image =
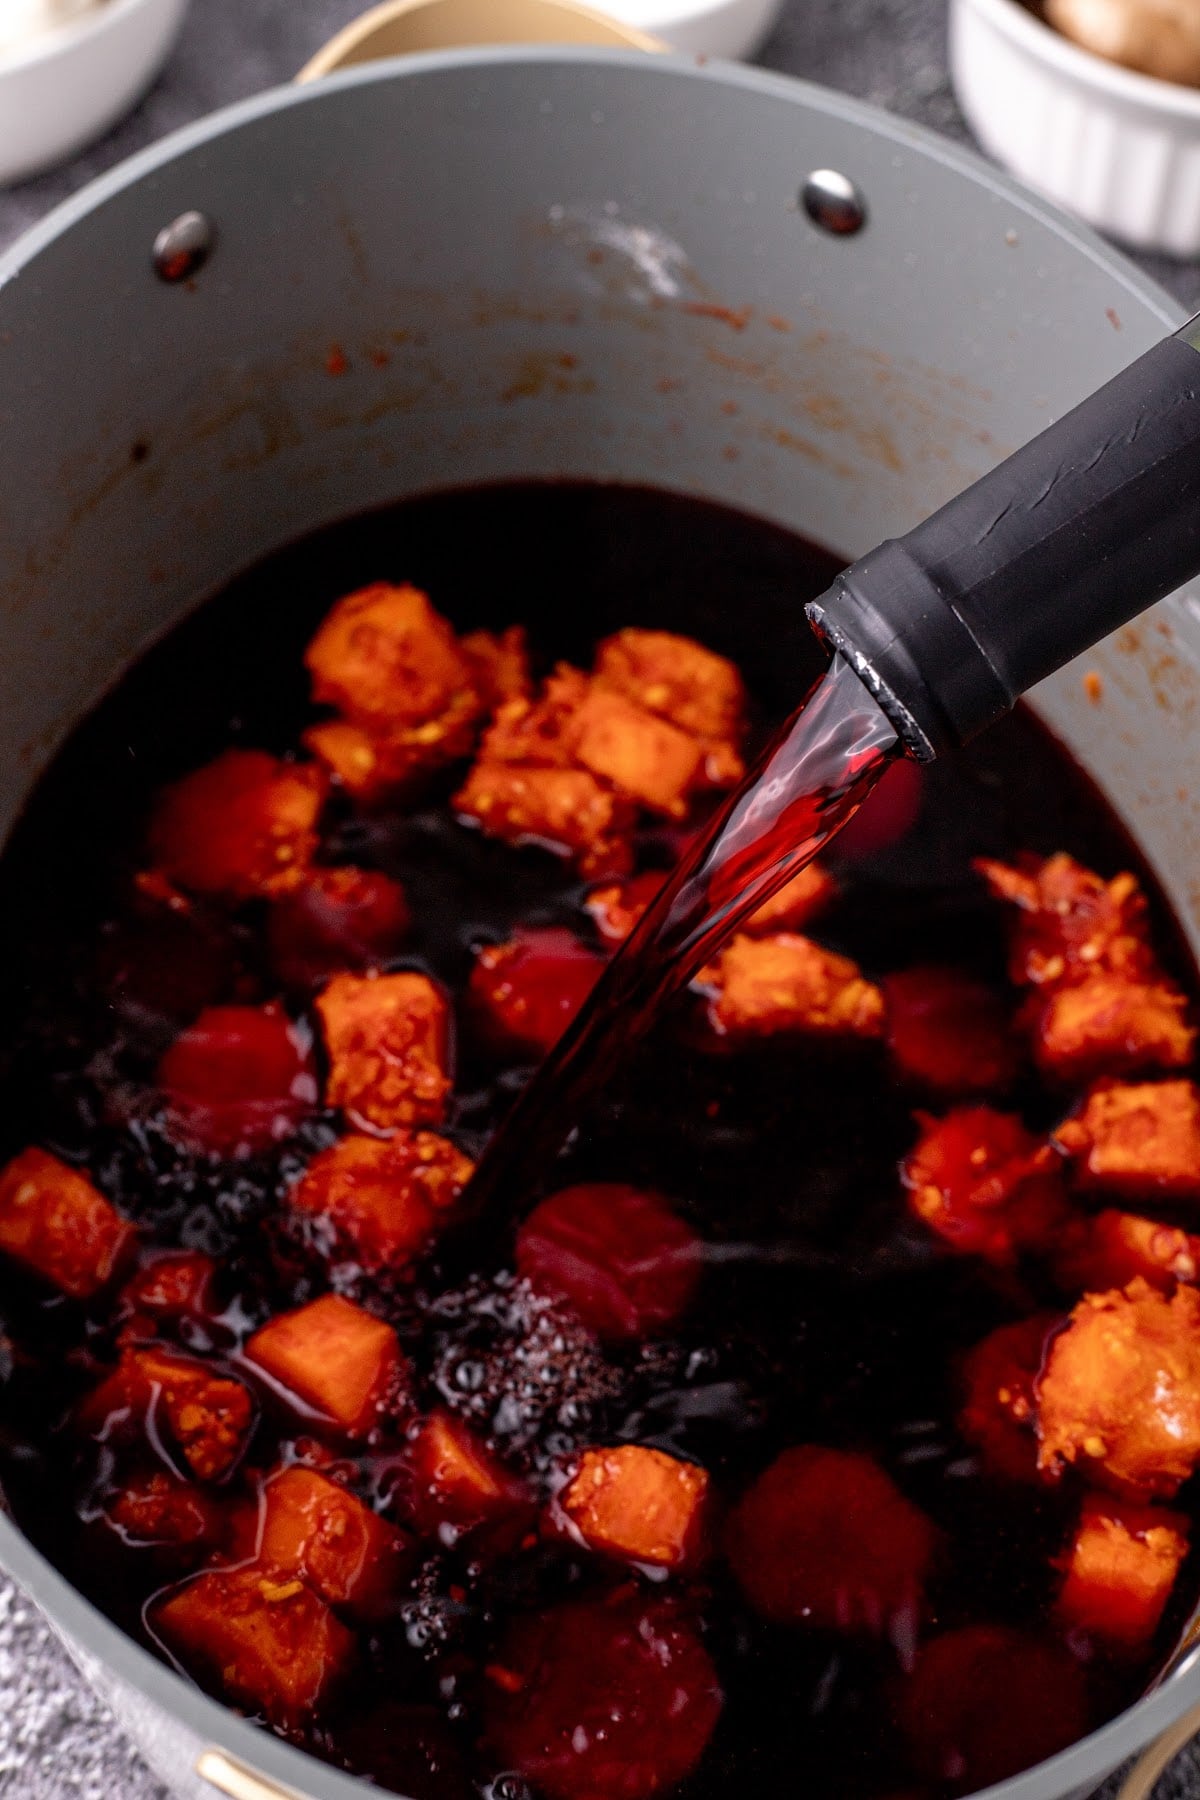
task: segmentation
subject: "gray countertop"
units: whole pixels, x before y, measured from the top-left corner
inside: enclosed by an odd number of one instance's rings
[[[365,7],[366,0],[195,0],[172,64],[138,110],[101,143],[62,170],[0,194],[0,247],[94,176],[140,147],[202,114],[291,77],[318,47]],[[0,1795],[11,1800],[167,1800],[23,1597],[0,1578]],[[945,0],[789,0],[784,18],[761,58],[766,64],[852,93],[961,139],[968,137],[947,82],[945,47]],[[1183,303],[1200,309],[1200,265],[1139,258]],[[1193,1768],[1182,1768],[1173,1786],[1180,1797],[1196,1795],[1200,1782]]]

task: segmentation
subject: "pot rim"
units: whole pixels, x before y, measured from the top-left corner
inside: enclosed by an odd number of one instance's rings
[[[186,153],[293,106],[318,106],[345,90],[447,71],[489,70],[501,65],[613,67],[642,80],[712,81],[850,122],[897,147],[927,157],[1012,205],[1014,212],[1053,231],[1172,330],[1184,320],[1184,311],[1165,291],[1093,233],[970,151],[922,127],[816,84],[743,65],[620,49],[521,46],[428,52],[360,65],[308,85],[277,87],[204,117],[130,157],[62,203],[0,256],[0,290],[33,268],[40,254],[113,198]],[[362,1800],[364,1784],[237,1715],[142,1647],[99,1611],[23,1536],[10,1516],[0,1510],[0,1566],[19,1584],[55,1628],[198,1738],[298,1794],[326,1800]],[[1200,1657],[1190,1652],[1160,1685],[1083,1740],[1037,1766],[980,1792],[988,1800],[1040,1800],[1090,1789],[1121,1762],[1142,1748],[1200,1701]]]

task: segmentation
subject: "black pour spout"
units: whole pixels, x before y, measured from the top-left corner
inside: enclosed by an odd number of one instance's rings
[[[1007,712],[1025,691],[1200,571],[1200,316],[1196,317],[905,536],[884,543],[851,566],[807,611],[816,630],[852,665],[913,755],[926,761],[963,744]]]

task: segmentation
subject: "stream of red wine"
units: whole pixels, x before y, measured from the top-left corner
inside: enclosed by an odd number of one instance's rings
[[[517,1217],[526,1207],[539,1174],[551,1164],[575,1130],[584,1100],[600,1093],[673,996],[690,983],[741,922],[790,880],[852,819],[900,747],[893,728],[849,666],[837,657],[772,740],[760,760],[684,856],[565,1034],[531,1081],[494,1137],[470,1186],[471,1213],[506,1207]]]

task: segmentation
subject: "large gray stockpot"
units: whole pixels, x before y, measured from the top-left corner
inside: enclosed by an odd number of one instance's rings
[[[0,834],[64,734],[139,648],[245,563],[321,522],[419,490],[513,476],[577,475],[656,483],[747,508],[854,554],[906,527],[1178,323],[1173,303],[1093,238],[966,154],[849,100],[764,74],[613,51],[447,53],[358,70],[311,88],[270,94],[193,128],[117,170],[32,233],[0,267]],[[1105,789],[1164,883],[1194,944],[1200,940],[1200,624],[1194,600],[1178,596],[1087,659],[1100,687],[1069,668],[1037,694],[1038,709]],[[0,1517],[0,1560],[43,1607],[157,1771],[182,1796],[293,1794],[347,1800],[364,1788],[234,1717],[122,1637]],[[1009,1800],[1048,1800],[1084,1791],[1200,1700],[1200,1677],[1184,1665],[1155,1693],[1077,1747],[994,1791]],[[189,282],[164,283],[151,262],[155,234],[190,208],[207,215],[216,246]],[[797,195],[815,169],[832,169],[858,183],[868,214],[862,231],[837,236],[810,220]],[[519,578],[520,544],[497,579]]]

